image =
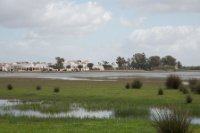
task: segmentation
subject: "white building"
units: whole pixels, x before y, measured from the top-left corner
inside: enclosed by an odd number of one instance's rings
[[[88,69],[87,64],[90,62],[86,60],[87,61],[76,60],[72,60],[70,61],[65,61],[64,63],[64,67],[65,67],[67,71],[89,71],[89,67]],[[82,67],[80,70],[79,66],[83,66]]]

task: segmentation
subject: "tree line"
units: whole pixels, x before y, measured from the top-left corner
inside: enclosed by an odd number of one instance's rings
[[[157,55],[154,56],[146,57],[145,53],[135,53],[131,58],[125,59],[126,58],[119,56],[118,58],[117,56],[116,62],[118,66],[118,69],[123,70],[129,70],[133,69],[144,70],[164,69],[174,69],[177,65],[177,68],[182,68],[182,65],[180,61],[176,61],[178,60],[174,57],[170,55],[164,56],[166,57],[161,57]]]

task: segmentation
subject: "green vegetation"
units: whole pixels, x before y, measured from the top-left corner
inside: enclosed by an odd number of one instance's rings
[[[193,99],[191,95],[188,94],[186,97],[186,103],[192,103]]]
[[[194,93],[199,94],[200,94],[200,82],[199,82],[194,85],[192,85],[191,89]]]
[[[158,87],[165,88],[165,79],[139,79],[143,84],[142,89],[124,89],[124,85],[127,83],[131,83],[133,79],[119,79],[115,82],[111,81],[71,81],[47,79],[0,78],[0,99],[19,99],[23,101],[32,101],[32,104],[16,105],[14,108],[22,110],[34,110],[51,113],[62,112],[68,111],[71,104],[76,103],[85,109],[93,111],[98,110],[112,110],[114,113],[114,118],[110,119],[77,119],[65,118],[61,119],[39,118],[33,118],[19,117],[19,118],[7,116],[0,116],[0,128],[2,132],[10,132],[23,133],[28,132],[32,133],[36,132],[43,133],[60,133],[67,132],[72,133],[76,132],[81,133],[86,133],[90,132],[97,133],[103,132],[116,133],[114,132],[123,133],[130,133],[134,132],[143,133],[154,133],[157,131],[151,126],[152,122],[149,118],[149,108],[154,107],[161,107],[171,105],[180,107],[183,111],[186,110],[190,111],[192,116],[200,116],[199,107],[200,96],[192,93],[191,95],[195,100],[189,104],[185,104],[185,95],[174,89],[169,89],[165,90],[165,95],[161,96],[158,96]],[[9,84],[11,84],[16,88],[8,92],[4,87]],[[62,88],[62,93],[55,94],[54,91],[55,86]],[[196,125],[193,125],[196,133],[200,132],[200,126]],[[43,86],[39,92],[34,90],[37,85]],[[41,102],[41,104],[36,104],[37,102]]]
[[[61,90],[60,89],[59,87],[55,87],[54,90],[55,93],[57,93]]]
[[[131,87],[134,89],[140,89],[143,85],[143,83],[138,79],[136,79],[132,82]]]
[[[193,129],[192,131],[190,127],[191,123],[191,119],[188,114],[178,109],[173,108],[169,110],[167,109],[162,109],[162,111],[157,111],[155,115],[153,116],[154,124],[155,129],[156,127],[157,133],[193,133]]]
[[[178,89],[182,82],[180,78],[181,77],[179,77],[175,75],[172,75],[168,76],[165,84],[168,89]]]
[[[8,84],[7,87],[8,90],[12,90],[13,88],[12,84]]]
[[[36,86],[36,90],[38,90],[38,91],[42,89],[42,87],[38,85]]]
[[[130,84],[128,83],[126,83],[125,87],[126,89],[130,89]]]
[[[164,90],[161,88],[159,88],[158,91],[158,95],[164,95]]]

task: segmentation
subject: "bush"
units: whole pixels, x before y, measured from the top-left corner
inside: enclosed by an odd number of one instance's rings
[[[140,89],[143,85],[143,84],[140,80],[136,79],[132,82],[132,86],[131,84],[132,88]]]
[[[36,85],[36,90],[41,90],[42,88],[42,87],[38,85],[37,87]]]
[[[187,88],[185,88],[182,90],[183,94],[188,94],[189,93],[189,89]]]
[[[179,76],[173,75],[169,75],[171,76],[167,77],[166,82],[165,84],[168,89],[179,89],[177,88],[181,85],[182,81]]]
[[[181,84],[179,87],[179,91],[183,92],[183,90],[187,88],[185,85]]]
[[[191,90],[195,93],[198,94],[200,94],[200,82],[198,84],[197,82],[195,86],[194,84]]]
[[[164,109],[161,111],[156,111],[153,115],[153,119],[154,121],[153,126],[156,128],[157,132],[158,133],[191,133],[194,131],[190,129],[191,119],[188,114],[189,113],[182,112],[182,111],[178,109],[174,109],[168,110],[169,109]]]
[[[192,103],[193,99],[191,95],[187,95],[186,98],[186,103]]]
[[[195,85],[198,81],[198,80],[194,78],[190,78],[192,79],[188,79],[190,80],[188,81],[190,86]]]
[[[195,86],[197,85],[198,81],[197,79],[193,78],[191,79],[189,79],[189,86],[193,92],[194,90],[195,92]]]
[[[12,84],[8,84],[7,87],[8,90],[12,90],[13,88]]]
[[[164,95],[164,92],[162,88],[159,88],[158,93],[158,95]]]
[[[128,82],[125,86],[126,89],[129,89],[130,88],[130,84]]]
[[[60,89],[59,87],[55,87],[54,90],[55,93],[57,93],[61,90]]]

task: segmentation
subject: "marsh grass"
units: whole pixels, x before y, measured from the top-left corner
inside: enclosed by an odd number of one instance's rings
[[[127,107],[123,108],[118,108],[114,110],[115,116],[117,118],[145,118],[146,116],[146,119],[149,115],[149,110],[148,108],[138,107]]]
[[[191,118],[190,118],[188,113],[186,112],[184,112],[179,109],[175,108],[170,108],[170,111],[169,109],[163,108],[163,110],[162,111],[158,111],[154,114],[153,115],[153,125],[156,129],[157,133],[193,133],[193,131],[190,127],[191,123]]]

